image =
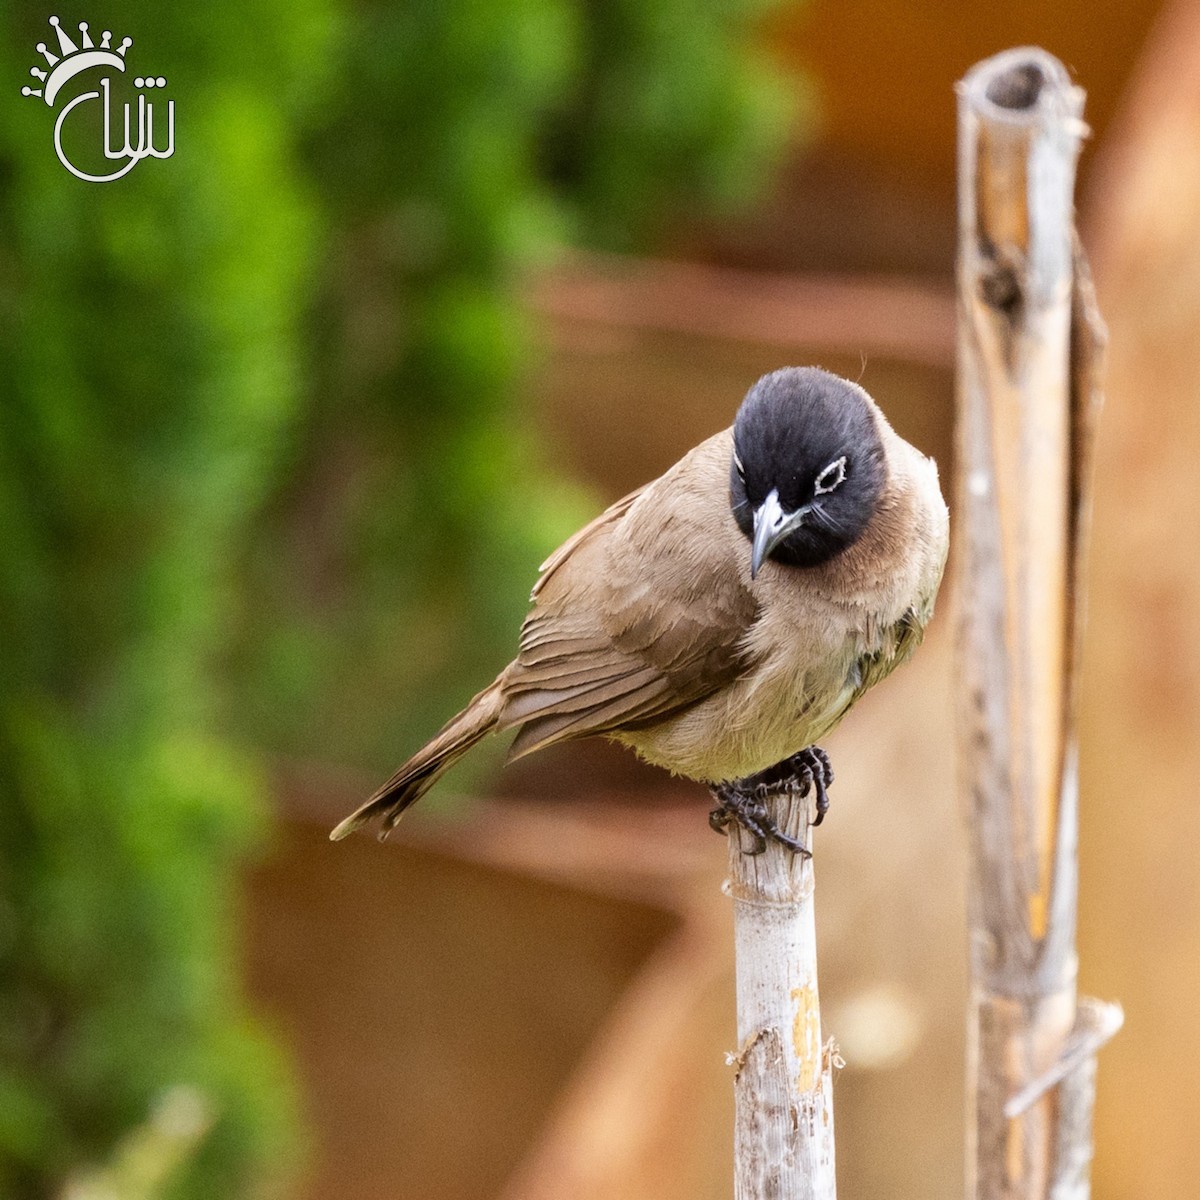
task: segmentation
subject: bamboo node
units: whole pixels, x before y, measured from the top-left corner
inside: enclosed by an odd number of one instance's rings
[[[1020,268],[1004,261],[996,261],[981,276],[979,284],[980,296],[987,305],[1011,319],[1021,308],[1023,301],[1023,294],[1019,276]]]

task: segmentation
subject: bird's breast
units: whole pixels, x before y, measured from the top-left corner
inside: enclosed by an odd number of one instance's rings
[[[646,729],[621,732],[614,735],[652,763],[696,779],[711,782],[743,777],[775,764],[823,735],[838,719],[852,693],[851,681],[858,657],[858,640],[854,633],[832,621],[795,625],[777,610],[767,612],[751,631],[746,646],[747,670],[732,683],[682,713]]]

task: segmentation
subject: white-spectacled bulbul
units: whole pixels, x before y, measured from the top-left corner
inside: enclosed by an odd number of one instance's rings
[[[746,798],[786,778],[817,786],[819,819],[827,805],[828,759],[813,744],[838,723],[858,697],[912,654],[931,615],[947,552],[948,518],[935,463],[897,435],[863,388],[816,368],[785,368],[764,376],[748,392],[731,427],[705,440],[659,478],[622,499],[564,543],[542,566],[515,660],[331,835],[335,840],[379,816],[384,837],[408,808],[465,752],[488,733],[516,729],[510,759],[567,739],[601,733],[628,745],[650,762],[710,785],[722,807],[712,813],[715,825],[739,819],[759,838],[780,834]]]

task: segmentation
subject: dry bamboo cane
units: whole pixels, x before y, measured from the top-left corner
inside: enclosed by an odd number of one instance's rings
[[[730,1059],[735,1067],[735,1200],[833,1200],[835,1196],[832,1078],[836,1049],[822,1038],[818,992],[812,861],[770,840],[761,854],[746,854],[754,839],[739,826],[730,825],[730,893],[734,902],[738,1037],[739,1051]],[[793,794],[768,799],[769,815],[784,832],[810,846],[809,802]]]
[[[969,905],[972,987],[968,1034],[967,1194],[970,1200],[1087,1200],[1096,1051],[1121,1025],[1120,1008],[1076,997],[1077,802],[1074,714],[1083,593],[1081,571],[1090,495],[1090,463],[1104,334],[1073,227],[1074,175],[1081,140],[1083,95],[1057,60],[1040,49],[1016,49],[977,64],[959,86],[959,486],[955,537],[959,572],[960,758],[970,837]]]

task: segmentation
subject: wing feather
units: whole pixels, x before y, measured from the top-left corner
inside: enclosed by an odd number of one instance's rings
[[[619,500],[550,556],[533,591],[534,607],[522,627],[518,657],[504,673],[500,728],[520,727],[509,754],[515,758],[556,741],[629,727],[682,712],[729,683],[748,667],[742,647],[759,610],[739,571],[739,558],[747,548],[728,509],[727,484],[730,439],[728,431],[704,443],[657,481]]]
[[[556,742],[603,732],[619,727],[624,727],[641,720],[652,719],[663,707],[665,681],[658,678],[622,695],[606,704],[577,712],[563,711],[557,708],[549,709],[525,723],[511,745],[508,756],[509,761]]]
[[[532,590],[532,598],[536,599],[544,587],[561,565],[569,559],[581,545],[622,517],[649,485],[643,485],[612,504],[605,511],[566,540],[541,564],[539,576]]]

